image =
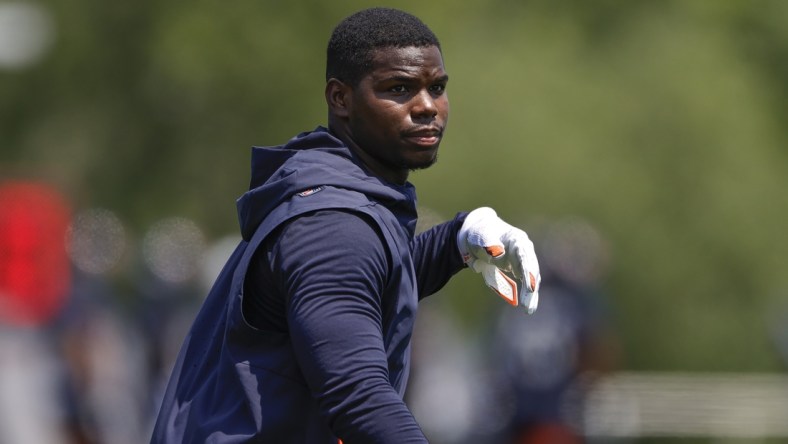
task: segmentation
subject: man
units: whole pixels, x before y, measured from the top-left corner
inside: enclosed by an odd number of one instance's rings
[[[531,243],[525,233],[501,221],[490,208],[475,210],[414,237],[416,210],[415,189],[406,181],[410,171],[433,165],[447,123],[449,107],[445,89],[448,80],[438,39],[418,18],[398,10],[375,7],[349,16],[335,28],[328,45],[325,95],[328,107],[328,127],[300,134],[283,146],[253,150],[251,190],[237,201],[243,240],[225,266],[198,316],[180,354],[163,401],[152,442],[245,442],[331,444],[427,442],[402,398],[408,377],[411,336],[418,300],[438,290],[466,264],[481,272],[492,263],[512,270],[523,282],[521,294],[509,294],[514,305],[537,294],[540,274]]]

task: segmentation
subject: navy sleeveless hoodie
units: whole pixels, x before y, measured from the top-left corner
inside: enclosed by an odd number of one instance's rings
[[[258,330],[248,324],[242,314],[244,283],[254,253],[270,233],[290,220],[317,210],[335,209],[362,214],[374,222],[390,257],[390,283],[381,296],[382,332],[391,386],[402,397],[407,383],[410,354],[410,341],[419,297],[418,276],[415,263],[424,263],[424,258],[413,258],[413,249],[416,214],[415,189],[409,184],[398,186],[388,184],[367,172],[347,147],[324,128],[319,127],[314,131],[300,134],[281,147],[253,148],[251,188],[237,202],[242,240],[220,273],[183,344],[170,378],[153,432],[152,443],[234,443],[238,442],[336,444],[338,439],[332,432],[325,414],[321,414],[295,360],[292,345],[287,335]],[[457,251],[452,239],[461,220],[459,216],[441,236],[440,249]],[[463,266],[457,253],[447,267],[438,287]],[[407,442],[426,442],[420,432]],[[375,437],[374,432],[366,438],[382,443],[385,437]]]

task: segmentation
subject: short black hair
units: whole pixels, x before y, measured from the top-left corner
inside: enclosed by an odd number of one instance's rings
[[[347,17],[335,27],[329,41],[327,51],[326,80],[334,78],[355,87],[363,76],[371,70],[373,50],[393,47],[400,48],[413,46],[417,47],[436,46],[440,51],[440,44],[434,33],[418,18],[404,11],[390,8],[377,7],[362,10]]]

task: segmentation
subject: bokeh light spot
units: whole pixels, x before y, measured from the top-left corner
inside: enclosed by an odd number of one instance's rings
[[[11,2],[0,4],[0,68],[11,69],[22,69],[39,61],[51,46],[54,40],[54,24],[48,10],[41,6],[31,2]]]
[[[93,274],[102,274],[112,270],[119,264],[126,247],[126,232],[119,218],[110,210],[96,208],[85,210],[77,214],[68,230],[67,243],[67,250],[74,265],[82,271]]]
[[[176,284],[183,283],[194,277],[200,270],[202,259],[206,246],[205,240],[202,232],[195,222],[185,218],[171,217],[160,221],[153,225],[147,233],[143,241],[143,256],[145,262],[154,275],[167,282]]]

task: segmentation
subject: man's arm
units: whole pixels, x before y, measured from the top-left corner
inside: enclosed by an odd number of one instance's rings
[[[322,211],[293,221],[282,230],[271,256],[272,273],[287,297],[286,316],[289,332],[298,362],[323,415],[334,433],[346,442],[405,443],[422,443],[427,442],[411,413],[389,381],[387,358],[382,336],[381,295],[385,286],[390,265],[386,249],[376,226],[359,215],[340,211]]]
[[[460,213],[452,220],[435,226],[416,236],[412,244],[412,249],[418,282],[420,299],[430,295],[441,289],[453,275],[465,267],[457,245],[457,234],[468,213]]]

